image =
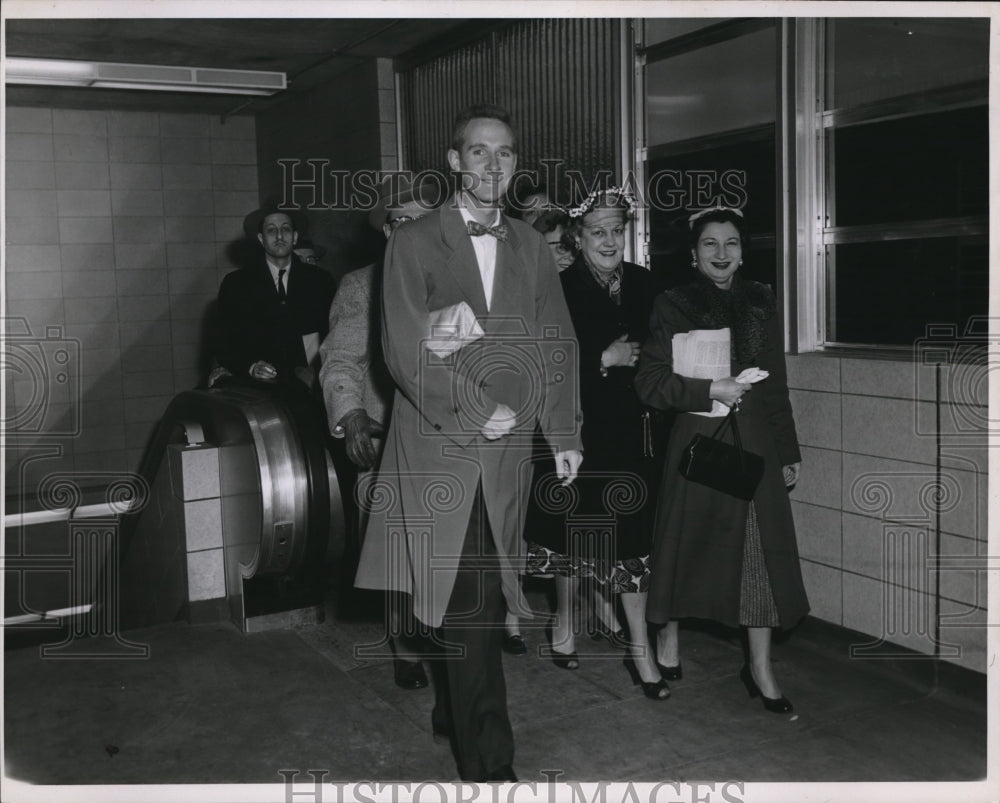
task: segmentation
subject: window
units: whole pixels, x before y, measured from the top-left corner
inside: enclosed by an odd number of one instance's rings
[[[909,348],[934,323],[964,331],[970,319],[988,313],[988,107],[989,19],[964,18],[797,19],[651,20],[636,21],[636,117],[640,140],[636,161],[647,188],[663,170],[690,174],[742,171],[746,220],[753,235],[744,274],[783,291],[795,342],[801,351],[837,347]],[[690,182],[682,205],[652,205],[636,232],[660,289],[688,280],[690,259],[683,223],[688,209],[711,205],[692,198]]]
[[[818,49],[822,73],[816,104],[816,128],[822,134],[817,152],[800,156],[817,159],[818,267],[822,273],[825,308],[820,314],[819,345],[912,346],[930,324],[953,324],[962,332],[969,317],[987,313],[988,285],[987,241],[988,227],[988,20],[924,19],[838,19],[821,22],[811,45]]]
[[[676,20],[645,20],[640,57],[643,63],[644,94],[639,103],[645,111],[646,160],[643,166],[648,205],[648,262],[657,290],[667,289],[692,280],[687,218],[692,211],[720,203],[743,208],[751,238],[746,249],[744,275],[775,287],[777,282],[776,229],[776,150],[775,127],[777,100],[776,79],[777,38],[775,20]]]

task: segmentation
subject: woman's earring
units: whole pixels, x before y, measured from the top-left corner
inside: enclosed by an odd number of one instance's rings
[[[697,259],[693,257],[692,259],[691,266],[693,268],[697,268]]]
[[[738,266],[741,267],[742,267],[743,263],[742,257],[739,261]]]

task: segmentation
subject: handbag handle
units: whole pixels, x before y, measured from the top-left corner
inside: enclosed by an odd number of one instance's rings
[[[723,440],[725,430],[727,426],[731,428],[733,436],[733,444],[737,451],[739,456],[741,468],[745,468],[746,464],[744,452],[735,415],[737,410],[733,407],[711,436],[712,440]]]

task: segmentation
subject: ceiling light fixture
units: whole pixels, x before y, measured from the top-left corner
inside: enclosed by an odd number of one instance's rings
[[[15,84],[188,92],[268,96],[286,89],[286,73],[195,67],[75,61],[62,60],[8,57],[4,59],[5,84]]]

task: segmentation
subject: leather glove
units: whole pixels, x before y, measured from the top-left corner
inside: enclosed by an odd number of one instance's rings
[[[382,435],[380,426],[370,418],[364,410],[359,409],[350,412],[341,420],[340,425],[344,428],[345,446],[348,457],[357,466],[364,469],[370,469],[376,461],[377,453],[372,437]]]

